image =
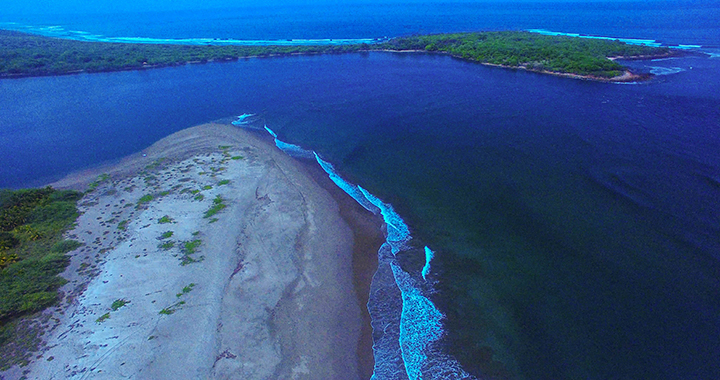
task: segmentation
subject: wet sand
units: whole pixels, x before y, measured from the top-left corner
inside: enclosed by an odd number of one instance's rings
[[[24,373],[30,379],[110,379],[131,377],[161,379],[361,379],[372,375],[372,341],[366,305],[370,282],[377,264],[377,250],[383,239],[379,219],[368,213],[330,182],[319,168],[293,160],[267,142],[239,128],[222,124],[207,124],[177,132],[150,147],[115,164],[74,174],[52,185],[57,188],[94,189],[79,202],[82,214],[70,236],[85,244],[71,254],[73,260],[63,276],[68,279],[62,304],[50,311],[53,323],[45,336],[46,346],[28,367],[7,372]]]

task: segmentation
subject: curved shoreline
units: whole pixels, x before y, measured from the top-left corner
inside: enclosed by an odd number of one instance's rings
[[[102,173],[110,175],[81,201],[82,214],[72,235],[86,244],[72,254],[72,263],[64,274],[69,280],[61,306],[46,312],[52,315],[44,347],[30,366],[4,372],[10,378],[27,370],[29,378],[80,378],[91,373],[98,378],[110,378],[121,373],[162,378],[204,377],[225,378],[365,378],[373,371],[366,354],[372,351],[368,320],[362,313],[365,284],[377,254],[378,221],[353,214],[350,203],[340,204],[308,174],[308,170],[270,144],[233,126],[209,124],[182,130],[115,164],[75,173],[52,185],[59,188],[84,189]],[[214,204],[212,197],[220,197],[227,206],[211,219],[202,216]],[[177,248],[195,240],[201,241],[193,253]],[[118,300],[130,301],[117,309],[109,307]],[[160,248],[171,240],[176,247]],[[165,215],[172,221],[166,224],[161,221]],[[150,193],[152,200],[141,200]]]
[[[139,70],[178,66],[189,64],[236,61],[240,59],[280,57],[302,55],[337,54],[379,52],[442,54],[488,66],[525,70],[538,73],[570,78],[606,82],[634,82],[650,79],[653,75],[632,73],[628,68],[613,62],[615,58],[647,59],[674,56],[680,54],[667,49],[649,48],[628,52],[622,48],[614,46],[601,55],[579,50],[579,56],[570,60],[573,65],[590,65],[598,75],[579,73],[592,71],[571,66],[564,59],[558,62],[557,54],[565,54],[569,51],[576,53],[577,47],[564,45],[555,48],[554,53],[535,53],[526,41],[519,42],[511,39],[506,35],[531,35],[531,32],[494,32],[466,33],[455,36],[451,34],[429,35],[412,38],[397,37],[376,45],[367,43],[344,45],[260,45],[241,46],[189,45],[193,53],[178,50],[176,45],[133,43],[88,42],[64,38],[33,35],[21,32],[5,31],[0,29],[0,34],[9,51],[17,55],[22,52],[18,62],[10,61],[12,69],[6,69],[0,76],[7,79],[88,73]],[[493,63],[486,61],[487,54],[473,55],[473,47],[450,51],[447,46],[458,44],[456,38],[470,38],[469,42],[483,47],[477,35],[487,39],[488,34],[494,36],[505,45],[522,49],[530,49],[530,54],[523,57],[525,63],[520,63],[517,57],[500,49],[495,53],[504,56],[505,60],[490,59]],[[79,52],[85,63],[65,62],[58,53],[59,48]],[[35,62],[27,54],[24,47],[29,44],[37,44],[35,56],[44,57],[42,62]],[[96,44],[105,51],[98,56],[87,54],[88,44]],[[118,64],[113,60],[116,55],[131,57]],[[563,71],[544,70],[543,66],[548,59],[554,69]],[[612,57],[608,54],[631,54],[629,57]],[[534,37],[552,38],[546,35],[535,33]],[[507,64],[509,58],[515,59],[516,64]],[[531,40],[540,45],[547,41]],[[612,77],[605,77],[617,72],[623,73]]]

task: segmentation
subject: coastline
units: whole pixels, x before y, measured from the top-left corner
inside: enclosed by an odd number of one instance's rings
[[[109,70],[102,70],[94,71],[80,70],[58,73],[36,74],[0,74],[0,79],[15,79],[87,74],[121,72],[128,71],[140,71],[183,66],[186,65],[220,63],[234,62],[245,59],[279,58],[297,56],[330,55],[349,54],[334,52],[296,52],[294,53],[242,56],[223,59],[214,59],[203,61],[193,61],[163,64],[146,64],[136,67],[128,67]],[[639,74],[626,70],[619,76],[609,78],[544,70],[536,70],[523,66],[514,66],[495,64],[468,59],[444,52],[434,52],[423,50],[400,50],[378,49],[369,49],[351,52],[361,54],[370,52],[391,53],[405,53],[438,54],[444,55],[482,65],[507,69],[523,70],[531,72],[567,78],[611,83],[644,81],[652,79],[655,75],[649,74]],[[656,56],[626,57],[608,57],[609,60],[621,59],[630,60],[640,60],[673,57],[677,55],[658,55]]]
[[[79,202],[82,214],[70,236],[85,245],[72,253],[72,261],[63,276],[71,281],[61,290],[66,294],[60,305],[45,312],[50,315],[44,338],[46,344],[28,367],[10,369],[3,375],[43,379],[131,376],[265,379],[368,378],[372,373],[372,336],[366,306],[370,282],[376,266],[378,243],[383,239],[379,220],[359,211],[360,206],[321,176],[321,170],[297,162],[266,141],[236,127],[222,124],[207,124],[180,131],[119,162],[70,175],[52,186],[85,190],[90,183],[95,189]],[[204,217],[217,203],[218,196],[225,208],[210,217]]]
[[[616,58],[633,59],[652,59],[681,55],[677,51],[644,46],[644,50],[628,52],[620,48],[600,53],[579,52],[579,57],[572,56],[572,62],[577,66],[568,65],[566,57],[560,60],[555,56],[535,52],[522,58],[524,63],[520,62],[518,57],[502,49],[495,52],[506,57],[504,61],[483,55],[473,56],[473,49],[466,48],[452,52],[438,48],[435,44],[458,43],[450,34],[428,35],[415,38],[396,37],[378,45],[364,43],[344,45],[261,45],[239,46],[153,44],[119,42],[91,42],[59,37],[49,37],[0,29],[0,35],[7,34],[9,50],[15,45],[28,44],[27,39],[48,49],[53,43],[62,44],[68,49],[75,49],[86,55],[81,64],[76,62],[69,66],[58,66],[54,63],[62,57],[56,54],[55,60],[45,57],[46,52],[41,50],[33,56],[20,56],[9,70],[0,70],[0,79],[10,79],[87,73],[144,70],[193,64],[236,61],[242,58],[265,58],[306,55],[380,52],[441,54],[488,66],[516,69],[568,78],[606,82],[635,82],[651,79],[652,74],[635,74],[626,67],[613,62]],[[535,33],[534,32],[482,32],[498,35],[503,47],[508,44],[513,48],[528,49],[524,42],[506,37],[508,33],[527,33],[547,39],[557,37]],[[107,56],[99,57],[86,52],[88,44],[101,44],[96,46],[112,47],[111,51],[105,52]],[[113,53],[123,57],[132,56],[136,59],[118,65],[112,58]],[[556,48],[555,54],[567,54],[567,49],[575,53],[578,49],[564,45]],[[177,46],[186,46],[190,49],[202,49],[195,55],[189,55]],[[46,60],[40,62],[32,61],[38,54]],[[556,70],[545,70],[542,66],[548,63]],[[483,45],[474,39],[465,42]],[[622,73],[613,77],[606,77],[617,72]],[[595,67],[593,71],[582,67]],[[599,75],[586,74],[592,71]],[[158,49],[163,52],[159,57]],[[463,33],[470,36],[474,33]]]
[[[445,52],[438,52],[422,50],[394,50],[384,49],[382,50],[371,50],[371,51],[391,53],[437,54],[449,56],[458,59],[486,66],[502,68],[506,69],[523,70],[530,72],[555,76],[574,79],[611,83],[630,82],[644,81],[652,79],[655,75],[651,74],[638,74],[626,69],[622,75],[609,78],[593,76],[544,70],[536,70],[523,66],[513,66],[489,63],[461,57]],[[673,57],[678,55],[665,55],[634,57],[630,58],[626,57],[608,57],[609,60],[622,59],[634,59],[638,60],[662,58]]]

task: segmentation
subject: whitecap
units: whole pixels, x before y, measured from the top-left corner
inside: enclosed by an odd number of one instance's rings
[[[655,75],[669,75],[679,73],[687,70],[683,69],[685,68],[675,67],[661,67],[651,66],[650,68],[650,72]]]

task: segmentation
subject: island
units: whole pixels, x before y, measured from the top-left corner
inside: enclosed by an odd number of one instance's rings
[[[437,53],[485,64],[581,79],[617,82],[649,79],[651,74],[636,74],[613,60],[618,58],[643,59],[675,56],[683,53],[677,49],[628,44],[617,40],[591,39],[579,37],[547,35],[523,31],[475,32],[397,37],[371,44],[325,45],[269,45],[265,46],[215,45],[145,44],[90,42],[47,37],[0,29],[0,78],[8,78],[147,69],[195,63],[222,62],[254,57],[272,57],[305,54],[335,54],[377,51]]]

